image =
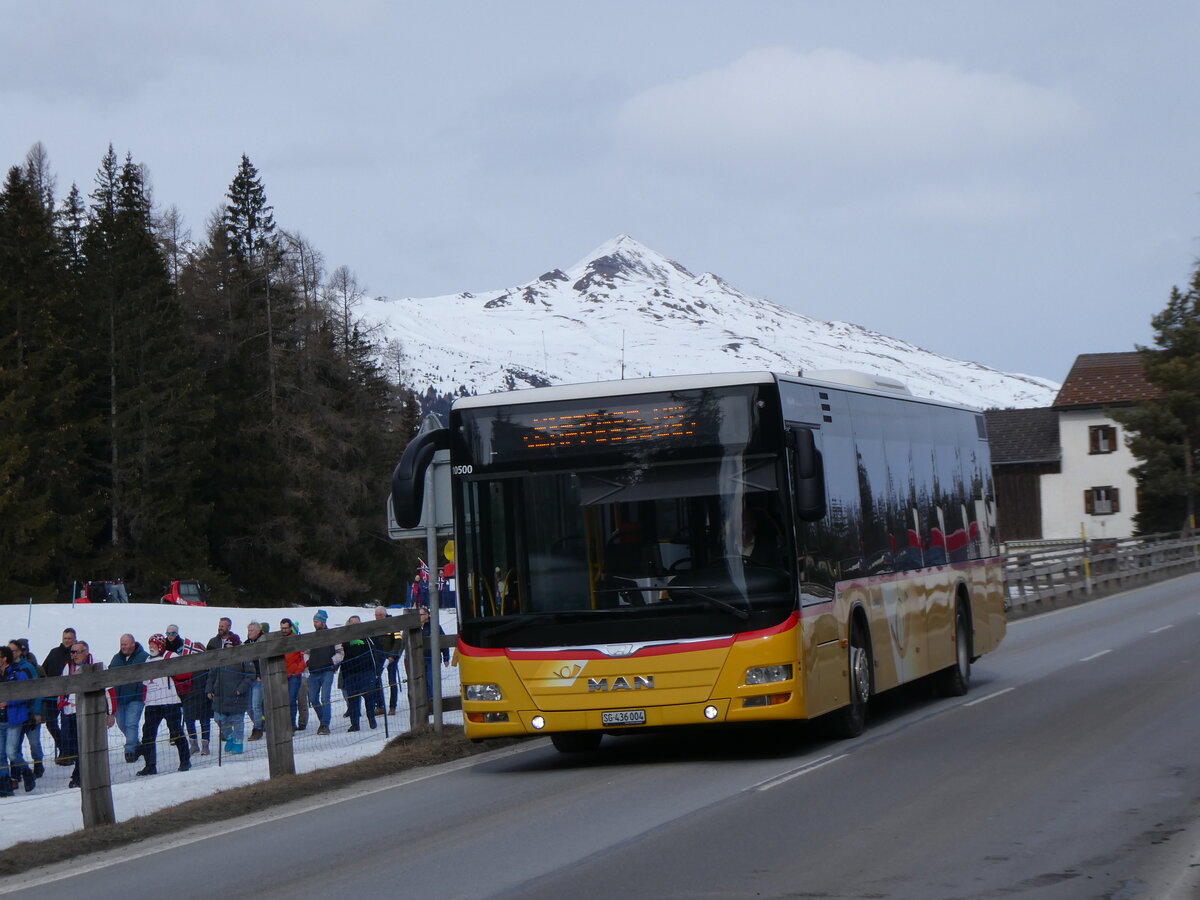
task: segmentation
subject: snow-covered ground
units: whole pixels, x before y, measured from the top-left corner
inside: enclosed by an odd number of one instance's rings
[[[80,640],[88,642],[95,660],[107,664],[118,650],[120,636],[128,631],[145,647],[149,635],[164,632],[168,624],[179,625],[181,635],[203,643],[216,634],[219,617],[231,617],[234,631],[244,638],[249,621],[266,621],[274,632],[283,616],[295,619],[304,633],[310,632],[317,607],[252,609],[179,607],[151,604],[111,604],[99,605],[39,604],[27,606],[0,605],[0,642],[26,636],[39,662],[59,642],[64,627],[75,627]],[[234,757],[222,755],[214,726],[211,756],[192,755],[192,770],[182,773],[175,771],[178,761],[175,748],[166,743],[166,725],[159,727],[158,776],[134,777],[142,762],[131,765],[123,761],[123,735],[114,727],[108,731],[114,807],[118,820],[130,819],[187,800],[269,779],[265,742],[246,742],[244,755]],[[40,731],[46,771],[30,794],[19,789],[14,797],[0,800],[8,825],[0,834],[0,846],[72,833],[82,827],[80,792],[66,787],[72,768],[53,765],[54,745],[44,726]],[[306,731],[296,732],[293,741],[297,772],[307,772],[372,755],[380,750],[388,738],[407,728],[408,708],[402,684],[397,714],[370,731],[364,717],[361,732],[350,734],[340,691],[333,690],[332,735],[317,737],[315,714]],[[373,610],[326,606],[330,627],[342,625],[351,614],[368,620]],[[459,689],[457,668],[440,667],[444,696],[456,695]],[[447,634],[457,633],[455,611],[443,609],[440,620]],[[459,725],[461,712],[448,712],[442,721]]]

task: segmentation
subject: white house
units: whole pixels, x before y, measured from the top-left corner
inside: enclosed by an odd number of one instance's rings
[[[1137,511],[1137,484],[1130,472],[1137,462],[1126,445],[1124,429],[1106,414],[1107,410],[1151,398],[1157,391],[1146,379],[1138,352],[1116,353],[1084,354],[1078,356],[1051,407],[1059,411],[1059,432],[1061,451],[1061,472],[1042,476],[1041,495],[1044,538],[1122,538],[1134,535],[1134,517]]]
[[[1156,390],[1146,379],[1138,352],[1084,354],[1077,357],[1051,408],[1028,410],[994,410],[987,413],[998,499],[1000,533],[1005,540],[1069,540],[1132,537],[1138,497],[1136,482],[1130,471],[1136,463],[1125,442],[1124,428],[1105,413],[1114,407],[1128,406],[1156,395]]]

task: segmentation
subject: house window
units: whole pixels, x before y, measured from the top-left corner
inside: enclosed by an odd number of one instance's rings
[[[1107,515],[1119,512],[1119,489],[1112,486],[1092,487],[1084,492],[1085,513],[1089,515]]]
[[[1117,448],[1116,440],[1117,436],[1116,426],[1108,425],[1089,426],[1089,454],[1103,454],[1115,452]]]

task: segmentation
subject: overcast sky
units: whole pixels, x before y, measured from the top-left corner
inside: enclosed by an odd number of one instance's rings
[[[158,205],[177,205],[196,238],[223,197],[244,152],[259,169],[280,226],[305,235],[332,267],[347,265],[373,295],[420,297],[514,286],[575,262],[608,239],[624,232],[698,273],[711,270],[736,287],[814,317],[849,321],[948,355],[1061,381],[1078,353],[1124,350],[1151,340],[1149,320],[1189,278],[1200,250],[1200,3],[1180,2],[803,2],[799,0],[436,3],[281,0],[195,3],[0,0],[0,164],[20,165],[32,143],[44,142],[62,195],[73,181],[87,195],[107,145],[147,166]]]

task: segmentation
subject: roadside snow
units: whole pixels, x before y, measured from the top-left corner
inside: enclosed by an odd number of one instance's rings
[[[234,631],[244,638],[249,621],[266,621],[274,632],[283,616],[295,619],[305,634],[312,630],[312,617],[318,607],[249,609],[226,609],[215,607],[179,607],[137,603],[94,605],[48,604],[0,606],[0,641],[26,636],[39,662],[59,642],[64,627],[75,627],[80,639],[88,642],[95,660],[107,664],[118,650],[120,636],[128,631],[144,646],[151,634],[164,632],[168,624],[177,624],[183,636],[203,643],[216,634],[219,617],[231,617]],[[193,755],[191,772],[176,773],[177,751],[166,742],[166,726],[159,728],[158,775],[140,778],[133,775],[142,764],[128,765],[122,756],[123,737],[115,727],[108,731],[114,807],[118,821],[153,812],[180,802],[269,779],[265,743],[246,742],[246,752],[239,757],[223,756],[217,740],[212,740],[212,756]],[[0,849],[22,841],[65,835],[82,828],[80,792],[66,787],[71,768],[53,765],[54,744],[44,727],[40,731],[46,772],[31,794],[18,790],[14,797],[0,800],[9,825],[0,836]],[[315,714],[307,730],[295,733],[293,742],[297,771],[303,773],[377,754],[388,738],[407,728],[408,708],[402,685],[397,715],[381,720],[376,730],[369,730],[364,717],[361,733],[348,734],[341,692],[334,690],[332,735],[317,738]],[[371,617],[372,610],[347,607],[327,607],[330,628],[342,625],[349,616]],[[458,694],[457,668],[442,668],[444,696]],[[451,608],[441,612],[442,627],[449,635],[457,632],[455,611]],[[447,724],[461,724],[461,713],[449,712],[443,718]]]

